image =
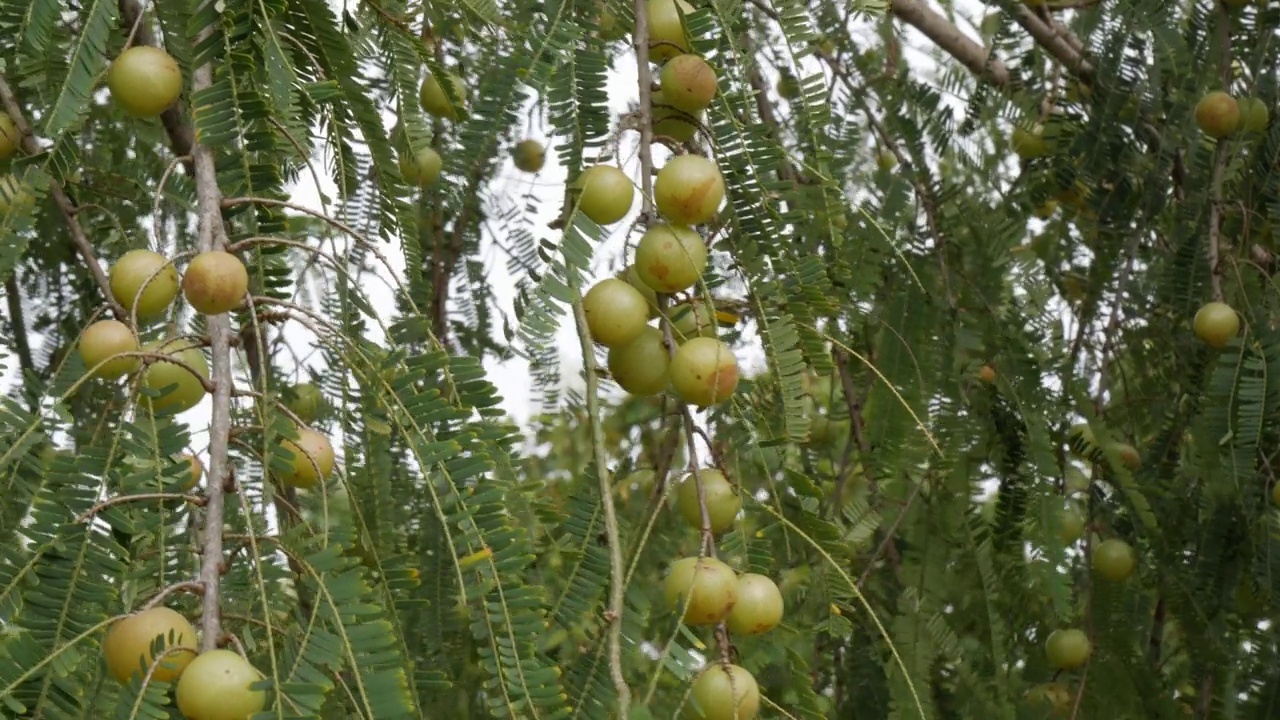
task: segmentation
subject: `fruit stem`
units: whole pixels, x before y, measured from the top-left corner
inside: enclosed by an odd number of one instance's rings
[[[609,624],[608,642],[609,646],[609,670],[618,700],[618,718],[630,717],[631,692],[623,673],[621,655],[621,631],[624,608],[624,567],[620,535],[608,462],[604,429],[600,421],[599,388],[593,343],[590,336],[585,312],[580,296],[573,304],[573,308],[584,365],[583,370],[586,383],[585,392],[595,464],[604,516],[606,540],[609,552],[610,578],[610,597],[606,619]],[[572,286],[577,290],[576,279]]]
[[[120,304],[116,302],[111,291],[109,280],[76,217],[77,209],[58,182],[54,180],[50,185],[49,190],[66,221],[74,245],[103,294],[107,304],[116,318],[123,322],[128,322],[129,315]],[[30,126],[23,115],[17,99],[4,77],[0,75],[0,103],[13,122],[21,137],[21,147],[24,153],[32,156],[40,153],[41,149]]]
[[[230,342],[232,334],[228,315],[224,313],[207,317],[211,349],[211,380],[214,384],[209,435],[209,463],[206,485],[207,501],[203,532],[203,549],[199,577],[205,588],[202,606],[202,651],[217,649],[221,637],[220,582],[223,565],[224,483],[229,476],[228,449],[231,424],[231,402],[232,380]],[[199,218],[198,247],[201,253],[224,248],[226,238],[221,219],[221,194],[218,187],[214,157],[211,149],[195,138],[191,152],[194,165]],[[192,90],[195,95],[212,86],[212,65],[207,61],[193,70]],[[212,26],[200,30],[197,45],[203,43],[213,32]]]

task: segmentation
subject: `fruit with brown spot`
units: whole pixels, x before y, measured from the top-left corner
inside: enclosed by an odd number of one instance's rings
[[[681,292],[693,286],[700,278],[706,267],[708,256],[707,248],[701,236],[693,229],[679,225],[659,224],[651,227],[641,238],[635,250],[635,268],[642,281],[657,292],[668,293]]]
[[[202,252],[193,258],[183,276],[182,289],[187,302],[197,311],[207,315],[218,315],[236,309],[241,305],[248,290],[249,279],[247,269],[241,260],[233,254],[219,250]]]

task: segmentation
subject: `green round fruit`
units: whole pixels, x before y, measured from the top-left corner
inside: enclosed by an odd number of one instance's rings
[[[294,386],[291,390],[290,396],[286,402],[286,407],[304,423],[309,424],[317,418],[324,406],[324,400],[322,392],[314,383],[302,383]]]
[[[1051,667],[1062,670],[1074,670],[1080,668],[1087,662],[1091,652],[1091,644],[1085,633],[1078,629],[1059,629],[1051,633],[1046,643],[1046,654]]]
[[[784,612],[784,601],[778,586],[767,576],[747,572],[740,577],[738,583],[738,598],[733,609],[727,619],[728,630],[735,635],[756,635],[765,633],[777,627],[781,622]]]
[[[248,291],[249,279],[246,265],[236,256],[220,249],[197,254],[189,264],[182,278],[182,288],[184,296],[193,309],[205,315],[217,315],[229,312],[241,306]]]
[[[667,103],[676,108],[687,113],[694,114],[701,112],[711,103],[717,93],[718,81],[716,73],[701,56],[690,54],[683,54],[675,57],[665,63],[660,74],[660,81],[663,95]]]
[[[697,482],[693,472],[686,475],[678,488],[677,501],[679,512],[693,529],[702,529],[702,518],[698,495],[698,483],[700,482],[705,500],[711,533],[719,535],[730,530],[742,505],[741,498],[733,486],[719,470],[707,468],[697,471]]]
[[[209,366],[202,349],[190,339],[178,338],[167,341],[153,341],[146,344],[144,350],[165,355],[189,366],[198,373],[200,377],[195,376],[186,367],[164,360],[155,360],[144,370],[142,384],[148,389],[160,392],[173,385],[173,390],[151,400],[152,407],[155,412],[167,411],[177,414],[194,408],[206,395],[204,383],[209,379]]]
[[[678,559],[672,563],[664,583],[664,592],[668,606],[677,609],[684,607],[683,620],[685,624],[694,626],[718,624],[728,616],[737,600],[737,577],[733,569],[718,559],[709,557],[703,558],[690,557]]]
[[[616,166],[606,165],[596,165],[583,170],[571,186],[572,191],[578,195],[578,206],[580,211],[598,225],[606,226],[617,222],[627,215],[634,203],[635,189],[630,178]]]
[[[892,170],[898,163],[897,157],[894,153],[887,151],[882,151],[877,154],[877,166],[879,170],[884,171]]]
[[[12,118],[6,113],[0,111],[0,160],[4,160],[13,156],[21,146],[21,134]]]
[[[244,720],[263,710],[267,699],[265,691],[251,689],[252,685],[261,680],[262,676],[247,660],[231,650],[216,649],[202,653],[189,664],[179,680],[176,690],[176,702],[179,710],[189,720]]]
[[[693,12],[693,7],[683,0],[649,0],[647,7],[647,20],[649,35],[649,58],[651,62],[662,63],[680,54],[690,52],[690,46],[686,34],[686,30],[680,13],[687,15]],[[680,8],[677,12],[677,1]]]
[[[109,270],[109,281],[113,298],[128,311],[135,312],[139,320],[155,318],[163,314],[177,295],[179,288],[179,276],[177,270],[167,258],[159,253],[146,249],[137,249],[126,252]]]
[[[610,348],[624,346],[637,339],[648,325],[649,305],[644,296],[627,282],[614,278],[606,278],[595,285],[582,297],[582,304],[590,335],[595,342]]]
[[[678,225],[659,224],[651,227],[640,239],[635,250],[635,268],[642,281],[657,292],[674,293],[686,290],[694,285],[701,277],[707,265],[708,253],[706,245],[701,236],[691,228]]]
[[[424,111],[434,116],[450,120],[458,120],[458,110],[465,109],[467,101],[467,88],[462,79],[454,73],[448,72],[446,76],[457,98],[456,102],[450,100],[435,74],[428,74],[421,85],[419,95],[420,105]]]
[[[87,370],[91,372],[97,377],[105,379],[114,379],[135,371],[141,366],[141,359],[135,356],[126,356],[109,359],[120,353],[138,352],[139,345],[136,337],[127,325],[116,320],[102,320],[91,325],[83,332],[78,345],[79,354]],[[94,369],[99,363],[104,363],[95,372]]]
[[[691,689],[691,696],[685,706],[684,717],[689,720],[754,720],[759,713],[760,699],[758,684],[749,671],[737,665],[718,662],[708,668],[695,680]]]
[[[1269,110],[1267,106],[1261,99],[1254,97],[1243,97],[1238,102],[1240,116],[1238,129],[1249,133],[1261,133],[1265,131],[1269,123]]]
[[[732,396],[739,382],[739,368],[736,358],[729,346],[719,339],[699,337],[691,339],[679,347],[671,360],[669,373],[673,390],[685,402],[701,407],[706,407],[723,401]]]
[[[296,441],[285,438],[281,440],[281,446],[293,455],[289,463],[289,470],[281,475],[282,482],[293,487],[305,489],[311,488],[328,477],[332,472],[335,460],[335,453],[327,436],[309,428],[301,428],[297,431],[299,436]]]
[[[691,114],[683,111],[668,103],[662,90],[652,91],[651,98],[651,118],[652,132],[655,137],[661,136],[679,143],[685,143],[692,139],[703,121],[705,113],[701,111]]]
[[[1065,545],[1070,545],[1078,541],[1083,534],[1086,521],[1085,516],[1074,502],[1066,501],[1057,516],[1059,540]]]
[[[1211,137],[1218,139],[1226,137],[1234,132],[1239,126],[1241,121],[1239,104],[1230,94],[1220,91],[1215,91],[1207,94],[1196,104],[1194,111],[1195,120],[1202,132]]]
[[[705,223],[713,217],[725,198],[725,185],[723,177],[714,161],[698,155],[681,155],[673,158],[658,172],[654,184],[654,201],[657,208],[673,225],[695,225]]]
[[[800,84],[798,79],[793,75],[788,72],[780,74],[775,86],[775,89],[781,98],[790,101],[796,99],[800,93]]]
[[[644,282],[640,277],[633,263],[617,274],[616,277],[625,281],[638,291],[645,298],[648,305],[648,318],[652,319],[659,316],[659,312],[656,291]]]
[[[1231,306],[1222,302],[1214,301],[1206,304],[1199,309],[1193,320],[1193,328],[1195,333],[1201,341],[1213,348],[1220,349],[1226,346],[1230,340],[1238,335],[1240,327],[1239,317]]]
[[[1092,550],[1092,567],[1098,575],[1112,582],[1124,582],[1132,575],[1136,567],[1136,555],[1132,547],[1122,540],[1112,538],[1101,542]]]
[[[420,186],[427,186],[434,185],[440,178],[443,166],[443,159],[434,148],[427,146],[419,149],[411,154],[401,154],[400,169],[402,176],[409,183]]]
[[[152,681],[169,683],[182,674],[196,656],[196,631],[183,615],[167,607],[158,606],[130,614],[112,624],[103,642],[102,648],[108,671],[119,683],[126,684],[133,677],[142,678],[158,655],[173,647],[187,649],[167,654],[151,676]],[[152,652],[157,644],[160,652]]]
[[[542,169],[545,163],[545,150],[542,144],[535,140],[527,139],[517,144],[512,152],[513,163],[519,170],[529,173],[536,173]]]
[[[714,338],[718,336],[718,328],[715,318],[715,308],[709,303],[697,298],[674,305],[666,313],[671,322],[674,337],[678,344],[682,344],[695,337]]]
[[[607,367],[615,382],[630,394],[638,396],[650,396],[662,392],[668,386],[670,358],[661,330],[647,325],[636,339],[624,346],[610,348],[607,359]]]
[[[204,473],[204,467],[199,458],[189,453],[185,453],[178,458],[180,463],[186,466],[187,471],[186,476],[179,487],[182,492],[189,492],[195,489],[199,485]]]
[[[155,117],[174,104],[181,93],[184,78],[177,63],[165,50],[145,45],[136,45],[126,50],[111,63],[106,80],[113,101],[129,114],[138,117]]]

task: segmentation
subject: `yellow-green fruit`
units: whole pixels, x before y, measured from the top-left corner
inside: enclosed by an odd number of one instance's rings
[[[244,720],[261,711],[266,705],[266,691],[251,689],[251,686],[262,679],[261,673],[236,652],[224,649],[205,651],[192,661],[178,682],[175,695],[178,708],[187,720]]]
[[[12,211],[17,212],[28,210],[34,206],[35,199],[26,185],[18,180],[16,176],[9,174],[0,177],[0,217]]]
[[[598,225],[609,225],[617,222],[627,215],[634,203],[635,189],[631,180],[622,170],[615,166],[602,164],[587,168],[581,172],[570,188],[578,195],[579,210]]]
[[[0,111],[0,160],[8,159],[16,153],[20,146],[21,136],[16,125],[10,116],[6,113]]]
[[[154,117],[159,115],[177,100],[182,90],[183,78],[177,62],[164,50],[146,45],[136,45],[126,50],[111,63],[106,80],[113,100],[128,114],[139,117]]]
[[[739,367],[734,353],[723,341],[713,338],[700,337],[691,339],[679,347],[672,358],[669,370],[672,388],[684,402],[700,407],[706,407],[726,400],[732,396],[739,382]]]
[[[450,100],[440,82],[434,74],[429,74],[424,80],[420,88],[419,100],[423,110],[431,115],[455,121],[458,117],[458,110],[465,109],[467,98],[467,88],[462,79],[454,73],[448,72],[446,76],[451,85],[456,97],[454,101]]]
[[[1073,670],[1082,667],[1087,661],[1091,653],[1091,644],[1086,634],[1081,630],[1072,628],[1055,630],[1048,638],[1046,644],[1046,653],[1051,666],[1063,670]]]
[[[78,347],[79,353],[87,371],[93,372],[96,377],[107,379],[113,379],[137,370],[141,364],[140,358],[133,356],[125,356],[107,360],[118,353],[135,352],[139,350],[137,338],[125,324],[115,320],[102,320],[91,325],[83,332]],[[94,372],[94,366],[107,361]]]
[[[649,35],[649,58],[651,62],[662,63],[680,54],[691,52],[680,12],[686,15],[693,12],[693,7],[683,0],[649,0],[647,7],[647,19]]]
[[[716,338],[718,333],[714,307],[703,300],[697,298],[675,305],[667,311],[667,315],[671,322],[674,338],[679,345],[695,337]]]
[[[665,94],[659,89],[651,94],[652,120],[652,131],[654,136],[660,136],[668,138],[678,143],[684,143],[693,138],[704,118],[704,111],[691,114],[680,110],[667,102]]]
[[[1136,555],[1132,547],[1122,540],[1112,538],[1104,541],[1094,548],[1092,552],[1092,568],[1103,578],[1112,582],[1122,582],[1128,579],[1133,573],[1136,567]]]
[[[301,428],[298,432],[298,440],[282,439],[282,447],[292,454],[289,471],[281,475],[281,479],[286,485],[305,489],[313,487],[319,482],[327,478],[332,472],[335,460],[335,453],[329,440],[323,433],[307,428]]]
[[[767,576],[751,573],[740,576],[738,583],[738,599],[727,620],[728,629],[734,636],[763,634],[780,625],[784,612],[784,600],[776,583]]]
[[[658,211],[673,224],[694,225],[705,223],[713,217],[724,199],[726,190],[724,179],[715,162],[703,156],[688,154],[671,158],[658,172],[653,185],[654,200]]]
[[[709,557],[704,558],[688,557],[673,561],[664,583],[664,594],[668,605],[675,609],[684,608],[683,619],[685,624],[695,626],[717,624],[726,618],[737,601],[737,577],[733,569],[720,560]]]
[[[109,276],[110,286],[114,299],[128,311],[136,311],[138,319],[151,319],[163,314],[177,295],[179,287],[179,276],[176,269],[165,256],[147,249],[136,249],[125,253],[110,269]]]
[[[193,627],[182,615],[166,607],[158,606],[136,612],[113,623],[103,642],[103,652],[109,673],[120,683],[127,683],[131,677],[143,677],[159,654],[165,657],[157,666],[151,677],[152,681],[173,682],[195,658],[196,633]],[[152,652],[157,644],[160,652]],[[165,654],[171,648],[176,651]]]
[[[1073,696],[1070,689],[1064,683],[1052,682],[1035,686],[1027,691],[1026,698],[1032,705],[1047,705],[1054,711],[1059,713],[1069,711],[1072,704]]]
[[[1111,444],[1111,448],[1125,466],[1131,471],[1137,471],[1141,466],[1141,456],[1137,449],[1126,443],[1116,442]]]
[[[669,379],[670,357],[661,331],[651,326],[646,326],[637,338],[627,345],[610,348],[607,358],[607,367],[614,381],[630,394],[638,396],[652,396],[666,389]]]
[[[713,534],[722,534],[731,529],[742,504],[741,499],[734,487],[720,471],[708,468],[698,470],[696,474],[692,473],[687,474],[679,486],[677,496],[678,508],[683,518],[695,529],[701,529],[703,524],[698,488],[700,483],[706,507],[710,529]]]
[[[694,285],[700,278],[707,265],[708,251],[702,237],[693,229],[678,225],[659,224],[653,226],[642,236],[635,249],[635,267],[642,281],[657,292],[674,293],[686,290]]]
[[[401,155],[400,168],[402,176],[409,183],[420,186],[429,186],[435,184],[441,175],[443,164],[442,158],[436,150],[429,146],[418,149],[415,153],[405,153]]]
[[[649,320],[659,316],[659,312],[656,291],[644,282],[639,275],[633,263],[617,274],[616,277],[625,281],[637,290],[644,296],[649,307],[648,314]]]
[[[286,407],[304,423],[310,423],[318,417],[324,405],[324,401],[322,393],[318,387],[311,383],[301,383],[292,388],[292,396],[287,400]]]
[[[1044,156],[1048,153],[1049,147],[1042,135],[1042,130],[1038,125],[1032,132],[1020,127],[1015,127],[1011,137],[1011,141],[1014,151],[1021,159],[1028,160]]]
[[[642,294],[625,281],[615,278],[606,278],[592,287],[582,298],[582,305],[590,336],[596,342],[610,348],[624,346],[635,340],[647,326],[649,305]]]
[[[173,385],[172,390],[150,401],[155,412],[166,411],[180,413],[194,408],[206,395],[205,384],[209,377],[208,363],[202,350],[192,339],[180,338],[167,341],[153,341],[143,346],[146,351],[162,354],[187,365],[192,369],[164,360],[154,360],[143,373],[143,386],[152,391],[161,392]],[[199,374],[194,376],[191,370]]]
[[[248,290],[249,279],[247,269],[243,262],[235,255],[221,250],[214,250],[197,254],[189,264],[182,278],[182,289],[187,302],[198,312],[208,315],[217,315],[232,311],[241,305]]]
[[[750,672],[740,666],[724,663],[717,663],[706,669],[694,682],[685,708],[684,717],[688,720],[755,720],[759,712],[760,697],[758,684]]]
[[[1254,97],[1247,97],[1239,99],[1238,103],[1240,114],[1239,129],[1250,133],[1261,133],[1265,131],[1269,123],[1269,110],[1267,106],[1261,99]]]
[[[877,166],[882,171],[887,171],[893,169],[898,163],[897,157],[891,152],[887,151],[882,151],[877,154]]]
[[[1067,501],[1057,515],[1058,535],[1061,542],[1065,545],[1070,545],[1076,542],[1083,534],[1086,520],[1083,514],[1075,504]]]
[[[604,40],[610,42],[618,40],[625,36],[626,29],[614,13],[607,9],[603,9],[600,14],[598,20],[598,29],[600,37]]]
[[[542,144],[535,140],[528,139],[517,144],[512,152],[513,163],[519,170],[529,173],[535,173],[541,170],[545,163],[545,150]]]
[[[1215,91],[1207,94],[1196,104],[1194,112],[1196,123],[1205,134],[1214,138],[1223,138],[1234,132],[1240,124],[1240,107],[1236,100],[1226,92],[1220,91]]]
[[[687,113],[697,113],[705,109],[716,96],[718,80],[716,73],[704,59],[694,54],[683,54],[675,57],[665,63],[660,74],[660,81],[665,100],[672,106]]]
[[[780,97],[786,100],[793,100],[800,95],[800,84],[797,78],[789,73],[782,73],[776,84],[775,88]]]
[[[1231,306],[1219,301],[1213,301],[1202,306],[1195,316],[1193,322],[1193,328],[1195,333],[1200,340],[1211,347],[1219,349],[1225,346],[1229,341],[1237,336],[1240,328],[1240,321],[1238,315]]]

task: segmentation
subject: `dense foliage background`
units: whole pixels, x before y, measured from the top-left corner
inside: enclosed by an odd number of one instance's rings
[[[1275,219],[1280,219],[1280,125],[1212,140],[1195,125],[1194,106],[1209,89],[1275,104],[1280,4],[1083,0],[1050,4],[695,0],[684,22],[692,44],[719,72],[719,93],[691,144],[647,144],[651,66],[635,64],[646,0],[468,0],[452,2],[281,0],[190,2],[0,0],[0,107],[32,129],[35,144],[0,167],[0,270],[6,302],[0,360],[11,377],[0,422],[0,716],[30,718],[179,718],[168,684],[119,684],[107,675],[99,649],[109,623],[157,597],[248,656],[274,689],[266,718],[587,718],[676,716],[702,663],[727,655],[756,675],[766,718],[1092,719],[1280,718],[1280,514],[1273,502],[1280,379]],[[566,204],[563,183],[594,162],[620,163],[642,190],[674,150],[713,156],[728,184],[703,290],[720,305],[746,378],[731,401],[688,413],[670,397],[628,398],[608,378],[602,349],[581,358],[573,306],[582,288],[621,269],[650,215],[639,200],[625,221],[603,229]],[[152,414],[135,381],[89,380],[75,348],[83,328],[111,311],[100,271],[130,248],[150,247],[180,259],[221,242],[223,232],[249,266],[253,307],[209,319],[178,302],[165,323],[138,326],[143,338],[208,336],[214,393],[178,417]],[[756,638],[682,626],[661,595],[669,561],[698,553],[700,537],[674,509],[674,487],[689,465],[721,467],[744,492],[744,510],[716,550],[732,567],[773,577],[787,601],[783,626]],[[307,379],[322,386],[327,406],[316,424],[339,448],[338,470],[316,490],[292,490],[270,475],[291,422],[276,403]],[[130,37],[176,57],[187,83],[180,103],[155,121],[130,118],[111,102],[102,78]],[[423,114],[417,92],[425,72],[461,75],[470,95],[456,122]],[[1239,338],[1215,350],[1191,332],[1194,312],[1211,298],[1228,301],[1244,318]],[[1048,633],[1069,626],[1087,631],[1094,652],[1084,669],[1059,673],[1045,661]],[[539,412],[525,424],[506,416],[493,381],[520,359]],[[1126,582],[1109,582],[1091,571],[1092,548],[1112,537],[1134,546],[1139,568]],[[404,181],[397,158],[428,143],[444,157],[444,179],[424,190]],[[530,136],[547,144],[548,166],[535,177],[514,170],[508,150]],[[206,482],[186,499],[171,497],[186,448],[205,458]],[[302,186],[327,188],[316,203],[290,202]],[[1070,533],[1071,512],[1087,518],[1084,533]]]

